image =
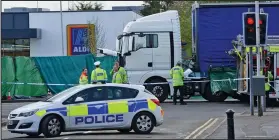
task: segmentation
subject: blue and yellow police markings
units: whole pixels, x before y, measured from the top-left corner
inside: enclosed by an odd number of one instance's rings
[[[51,112],[60,112],[63,116],[67,116],[67,108],[66,107],[62,107],[60,108],[56,108],[44,110],[40,110],[36,112],[36,115],[40,117],[44,116],[46,113]]]
[[[140,100],[134,100],[110,101],[106,103],[86,104],[70,105],[66,107],[55,108],[51,109],[43,110],[36,112],[36,115],[40,117],[44,116],[46,113],[51,112],[58,112],[64,116],[75,117],[75,124],[77,125],[81,123],[89,124],[96,123],[104,123],[119,122],[123,122],[124,116],[124,114],[131,112],[136,112],[143,109],[148,109],[152,111],[156,110],[157,106],[154,102],[149,99],[144,99]]]
[[[97,115],[91,116],[79,117],[75,117],[75,125],[84,124],[82,123],[87,124],[91,124],[106,123],[121,122],[125,121],[124,120],[123,114],[110,114],[108,115],[103,115],[101,116]]]

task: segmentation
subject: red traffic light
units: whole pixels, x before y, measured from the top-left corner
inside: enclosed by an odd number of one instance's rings
[[[259,24],[261,25],[263,23],[262,20],[259,20]]]
[[[254,24],[254,20],[252,18],[248,18],[247,21],[247,23],[251,25],[252,24]]]

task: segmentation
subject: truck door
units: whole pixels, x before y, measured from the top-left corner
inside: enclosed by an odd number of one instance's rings
[[[129,81],[130,82],[139,82],[139,81],[144,72],[145,73],[152,70],[153,68],[153,59],[152,61],[153,49],[154,43],[149,39],[153,36],[149,34],[145,34],[141,36],[139,34],[135,34],[130,37],[130,39],[126,38],[130,41],[124,41],[125,43],[129,43],[123,45],[125,46],[129,44],[131,45],[131,49],[132,49],[128,55],[127,54],[125,59],[126,61],[125,67],[128,73]]]
[[[170,39],[170,33],[168,32],[164,32],[166,33],[158,33],[151,36],[150,36],[153,40],[153,69],[160,70],[167,70],[169,71],[171,67],[171,60]]]

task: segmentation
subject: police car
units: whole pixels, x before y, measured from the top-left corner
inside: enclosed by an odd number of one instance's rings
[[[33,103],[14,110],[9,114],[7,128],[11,133],[17,133],[26,134],[30,136],[37,136],[43,133],[45,137],[55,137],[60,136],[61,132],[72,131],[99,130],[118,130],[119,132],[126,133],[132,130],[140,134],[147,134],[151,132],[153,128],[161,125],[163,121],[164,112],[160,106],[160,102],[153,94],[146,90],[144,86],[139,85],[117,84],[108,83],[110,84],[96,84],[80,85],[69,88],[44,101]]]

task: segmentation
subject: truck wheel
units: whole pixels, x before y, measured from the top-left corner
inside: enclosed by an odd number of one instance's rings
[[[148,85],[147,84],[146,89],[149,91],[158,98],[161,103],[165,101],[167,98],[170,91],[169,85],[159,84],[157,85]],[[148,82],[149,83],[163,83],[166,82],[159,79],[153,79]]]
[[[49,115],[51,116],[47,116],[43,121],[41,127],[42,132],[44,135],[44,136],[48,138],[49,137],[56,137],[60,135],[62,130],[62,123],[59,118],[54,115]]]
[[[210,84],[207,84],[205,88],[205,94],[204,92],[206,99],[207,100],[211,102],[222,102],[226,100],[228,96],[225,92],[221,91],[217,91],[214,95],[211,91],[211,89]]]

